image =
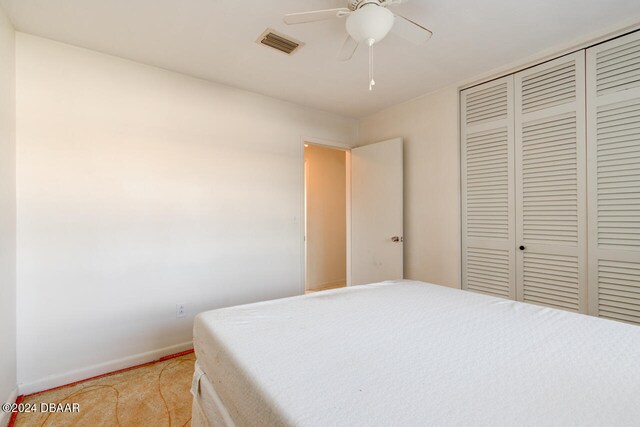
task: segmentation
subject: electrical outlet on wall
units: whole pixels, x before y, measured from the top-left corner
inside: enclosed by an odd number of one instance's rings
[[[186,317],[186,304],[182,303],[183,304],[176,304],[176,318],[182,318]]]

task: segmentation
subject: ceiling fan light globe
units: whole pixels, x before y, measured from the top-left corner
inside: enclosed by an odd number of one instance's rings
[[[363,43],[372,40],[376,43],[382,40],[389,32],[393,26],[394,22],[394,14],[385,8],[373,4],[362,7],[348,15],[346,22],[346,29],[350,36],[359,43]]]

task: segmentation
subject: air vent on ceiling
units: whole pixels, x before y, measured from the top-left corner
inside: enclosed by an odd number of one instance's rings
[[[267,29],[256,41],[256,42],[270,47],[289,55],[293,54],[298,49],[304,45],[302,43],[282,34],[275,31],[271,29]]]

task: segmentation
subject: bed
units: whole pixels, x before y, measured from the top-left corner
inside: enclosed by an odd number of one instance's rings
[[[640,327],[415,281],[397,281],[353,287],[211,311],[197,315],[194,325],[194,344],[197,361],[193,384],[193,426],[286,426],[563,425],[640,425]]]

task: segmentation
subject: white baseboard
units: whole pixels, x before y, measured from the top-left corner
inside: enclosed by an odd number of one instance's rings
[[[0,426],[2,427],[6,427],[8,424],[10,420],[12,414],[10,412],[6,412],[0,411]],[[0,403],[15,403],[18,396],[18,388],[16,387],[7,398],[3,401]]]
[[[20,395],[26,395],[50,389],[108,373],[157,360],[165,356],[192,349],[193,345],[192,341],[184,343],[130,356],[99,364],[64,373],[49,376],[39,380],[18,385]]]

